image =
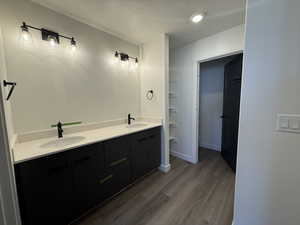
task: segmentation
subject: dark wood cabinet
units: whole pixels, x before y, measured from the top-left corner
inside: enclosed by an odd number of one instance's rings
[[[160,128],[155,128],[133,135],[132,142],[132,147],[131,158],[133,171],[133,175],[134,179],[136,179],[144,175],[153,169],[159,167],[161,159],[161,141]]]
[[[71,166],[72,174],[72,184],[73,188],[72,192],[72,212],[73,218],[83,213],[89,209],[93,207],[99,202],[99,198],[97,198],[98,187],[98,183],[104,172],[105,167],[104,150],[102,143],[83,147],[82,148],[73,150],[68,153],[69,161]]]
[[[22,219],[23,225],[54,225],[66,225],[79,217],[84,213],[122,190],[136,179],[144,175],[160,165],[160,156],[161,152],[160,141],[160,128],[152,129],[94,144],[36,159],[21,163],[15,165],[16,178]]]
[[[66,154],[57,154],[19,164],[16,167],[16,177],[18,186],[20,206],[23,225],[34,225],[38,224],[51,225],[55,224],[60,225],[65,225],[71,220],[71,205],[72,197],[71,193],[72,189],[72,178],[70,166],[69,166]]]

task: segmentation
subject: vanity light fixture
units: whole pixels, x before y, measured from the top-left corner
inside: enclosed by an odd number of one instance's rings
[[[115,57],[118,58],[120,57],[120,60],[125,62],[131,60],[129,59],[133,59],[137,65],[138,63],[138,58],[136,57],[129,56],[128,54],[116,51],[115,53]]]
[[[23,40],[28,41],[30,38],[30,34],[28,28],[25,23],[24,21],[21,27],[22,35]]]
[[[23,22],[21,26],[22,36],[24,40],[29,40],[30,36],[29,29],[31,29],[36,30],[41,32],[42,40],[49,41],[50,45],[53,46],[54,46],[60,43],[60,38],[63,38],[69,40],[72,48],[74,51],[76,48],[76,42],[74,38],[75,37],[70,37],[62,35],[56,32],[48,30],[44,28],[39,28],[29,25],[24,22]]]

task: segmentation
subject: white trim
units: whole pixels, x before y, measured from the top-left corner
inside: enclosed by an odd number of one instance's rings
[[[171,169],[171,165],[170,164],[166,165],[161,164],[159,168],[159,170],[165,173],[168,173]]]
[[[234,221],[233,219],[232,225],[234,225]]]
[[[218,151],[220,152],[221,150],[221,146],[213,144],[207,143],[199,143],[199,146],[203,148],[206,148],[211,150]]]
[[[181,159],[189,162],[195,164],[199,161],[198,160],[194,160],[194,158],[192,156],[185,154],[175,151],[171,151],[170,153],[172,153],[170,154]]]

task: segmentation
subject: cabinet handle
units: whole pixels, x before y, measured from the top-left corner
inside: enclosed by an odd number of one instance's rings
[[[149,140],[150,139],[156,138],[155,137],[154,133],[153,135],[149,136]]]
[[[113,174],[109,175],[106,177],[100,180],[100,184],[102,184],[111,179],[112,179],[113,175],[111,175]]]
[[[84,157],[80,159],[75,161],[76,165],[77,164],[90,160],[92,158],[89,156],[85,156],[87,157]]]
[[[146,137],[144,138],[138,139],[139,142],[142,142],[147,140],[149,138]]]
[[[120,164],[128,160],[126,159],[128,158],[122,158],[122,159],[115,161],[110,164],[110,166],[115,166]]]

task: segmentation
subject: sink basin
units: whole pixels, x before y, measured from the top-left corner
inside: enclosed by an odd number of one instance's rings
[[[85,137],[79,136],[73,136],[69,137],[65,137],[60,139],[53,140],[41,145],[40,147],[44,148],[55,147],[64,147],[70,145],[75,144],[85,139]]]
[[[126,125],[127,128],[141,128],[147,126],[147,124],[143,123],[134,123],[130,125]]]

